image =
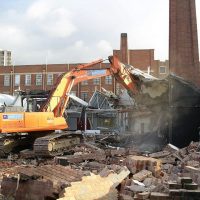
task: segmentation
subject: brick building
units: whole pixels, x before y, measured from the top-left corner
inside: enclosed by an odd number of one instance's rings
[[[169,38],[169,61],[170,71],[175,73],[175,74],[180,76],[187,80],[191,81],[199,86],[200,84],[199,56],[198,45],[197,26],[196,13],[195,0],[170,0],[170,15]]]
[[[49,64],[47,65],[33,65],[11,66],[0,66],[0,93],[11,94],[17,89],[21,88],[20,89],[25,91],[36,90],[50,90],[56,82],[59,75],[70,70],[78,64]],[[122,62],[131,64],[135,67],[147,72],[148,68],[152,75],[159,77],[163,77],[167,75],[168,71],[168,62],[166,61],[162,62],[154,59],[154,49],[134,50],[129,50],[128,45],[127,34],[123,33],[121,35],[121,45],[120,50],[113,50],[113,54],[118,55],[118,56]],[[97,79],[85,81],[79,84],[72,89],[72,93],[85,100],[89,99],[95,90],[100,90],[101,92],[102,87],[106,89],[115,93],[119,92],[120,86],[116,82],[112,76],[108,76]],[[100,69],[109,66],[109,63],[103,63],[92,67],[96,69],[98,68]]]
[[[20,88],[20,89],[24,91],[37,90],[51,90],[56,83],[58,77],[64,72],[70,71],[73,68],[79,64],[50,64],[48,65],[34,65],[12,66],[4,66],[0,67],[0,93],[11,94],[16,90]],[[86,100],[90,97],[95,90],[99,90],[103,87],[108,90],[114,91],[113,84],[114,86],[114,82],[111,76],[107,77],[104,77],[100,79],[95,79],[86,81],[79,84],[72,89],[72,93],[73,93],[82,98]],[[110,64],[106,64],[102,63],[104,64],[94,66],[95,69],[105,67]]]
[[[156,77],[160,78],[164,78],[169,72],[169,65],[168,60],[163,61],[157,60],[155,60],[154,55],[154,49],[141,49],[137,50],[133,49],[128,49],[128,38],[126,33],[122,33],[121,35],[120,50],[113,50],[113,55],[117,55],[122,62],[128,64],[129,64],[144,71],[145,72],[150,72],[150,74]]]

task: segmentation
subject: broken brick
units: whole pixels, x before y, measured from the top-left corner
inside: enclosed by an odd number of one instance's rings
[[[133,175],[133,179],[137,180],[138,181],[144,181],[145,179],[146,178],[152,176],[152,172],[147,170],[143,170]]]
[[[128,156],[124,163],[128,168],[131,172],[131,173],[135,174],[135,173],[140,171],[144,169],[151,171],[155,177],[159,177],[160,176],[161,168],[161,162],[160,160],[148,157],[138,156]]]

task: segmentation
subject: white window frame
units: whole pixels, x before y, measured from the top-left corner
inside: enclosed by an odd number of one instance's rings
[[[166,66],[160,66],[159,69],[159,73],[162,74],[166,74]],[[161,68],[163,68],[165,72],[160,72],[162,71]]]
[[[31,77],[32,79],[31,74],[25,74],[25,85],[27,86],[31,86]]]
[[[93,85],[100,85],[100,78],[96,78],[94,79],[93,80]]]
[[[14,79],[14,86],[20,86],[20,77],[21,79],[20,74],[15,74]]]
[[[105,84],[110,85],[112,85],[112,76],[106,76],[105,79]]]
[[[36,83],[35,81],[36,86],[41,86],[43,81],[43,77],[42,74],[36,74]]]
[[[10,86],[10,76],[11,75],[8,74],[4,75],[4,86]]]
[[[51,73],[47,74],[47,85],[53,85],[53,78],[54,78],[52,73],[50,74]]]

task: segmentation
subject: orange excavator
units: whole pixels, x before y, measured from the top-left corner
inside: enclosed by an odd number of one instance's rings
[[[103,62],[104,60],[99,60],[83,65],[79,65],[70,71],[61,75],[55,87],[51,92],[47,100],[38,112],[6,112],[0,113],[0,155],[6,155],[11,152],[15,148],[23,144],[27,144],[33,141],[33,149],[36,155],[42,156],[57,155],[62,153],[67,148],[80,143],[80,138],[77,134],[65,130],[69,127],[63,115],[69,100],[69,96],[67,95],[75,85],[83,81],[97,78],[112,75],[127,89],[136,94],[138,91],[138,84],[139,80],[137,76],[133,76],[129,68],[118,60],[117,56],[109,56],[110,65],[111,64],[109,68],[101,69],[90,69],[90,67]],[[56,133],[56,130],[63,130],[62,132]]]

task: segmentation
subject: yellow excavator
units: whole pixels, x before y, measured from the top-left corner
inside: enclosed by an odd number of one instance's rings
[[[80,138],[78,135],[66,130],[68,127],[65,117],[63,115],[70,98],[67,94],[71,91],[72,87],[81,82],[87,80],[112,75],[127,89],[134,94],[138,93],[139,79],[131,73],[130,67],[120,62],[116,56],[110,56],[108,59],[111,67],[103,69],[90,69],[90,67],[105,61],[101,59],[84,65],[79,65],[70,71],[61,75],[59,78],[55,87],[51,92],[47,100],[38,112],[4,112],[0,113],[0,155],[4,156],[10,153],[15,148],[20,145],[33,143],[33,149],[36,155],[41,156],[52,156],[60,154],[67,148],[80,143]],[[56,133],[55,130],[64,130],[60,133]]]

